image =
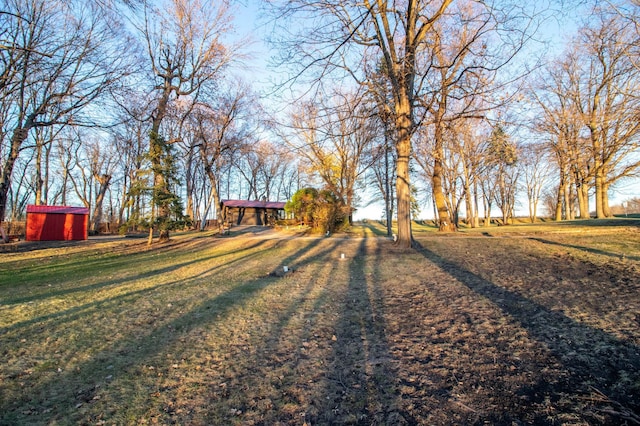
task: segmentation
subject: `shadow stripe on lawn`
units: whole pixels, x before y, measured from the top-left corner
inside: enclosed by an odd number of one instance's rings
[[[633,344],[622,341],[602,330],[578,322],[559,312],[550,309],[517,293],[499,286],[468,270],[464,266],[446,259],[429,250],[418,242],[415,242],[418,252],[467,287],[479,295],[485,297],[497,306],[506,314],[518,321],[530,334],[533,338],[546,345],[569,373],[574,392],[588,394],[592,391],[590,382],[595,381],[595,386],[613,400],[634,411],[636,415],[640,415],[640,387],[636,385],[623,389],[616,388],[618,373],[623,370],[630,376],[631,383],[640,383],[640,348]],[[596,347],[589,343],[594,340],[616,350],[599,353]],[[580,354],[591,354],[588,362]]]
[[[131,331],[114,343],[108,351],[97,354],[90,360],[79,364],[74,371],[65,370],[30,388],[27,400],[16,400],[8,397],[8,392],[0,392],[3,396],[0,400],[0,424],[47,424],[72,418],[78,419],[77,407],[79,390],[95,384],[104,384],[104,377],[116,371],[122,376],[134,375],[137,368],[172,344],[176,343],[179,337],[194,327],[211,324],[224,320],[225,313],[249,300],[260,290],[276,282],[277,278],[260,278],[241,283],[214,297],[203,301],[188,311],[174,318],[161,321],[142,333],[139,328]],[[299,268],[313,261],[317,257],[333,252],[337,243],[319,253],[305,259],[306,255],[318,245],[318,241],[312,241],[280,261],[280,265],[291,264]],[[114,386],[118,378],[114,377],[113,381],[104,387]],[[33,414],[28,407],[33,407],[38,414]],[[75,413],[68,417],[64,417],[69,413]]]

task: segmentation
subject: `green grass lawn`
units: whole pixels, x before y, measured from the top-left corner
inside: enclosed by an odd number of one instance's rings
[[[0,404],[0,424],[47,423],[53,419],[68,424],[85,418],[88,407],[103,406],[104,415],[122,424],[144,417],[146,408],[140,399],[148,400],[151,391],[146,382],[155,374],[154,365],[171,363],[181,365],[189,362],[167,351],[179,349],[181,340],[187,339],[197,328],[213,324],[233,310],[250,309],[250,295],[261,292],[271,281],[265,277],[267,271],[255,265],[276,267],[276,263],[269,260],[287,255],[272,241],[225,241],[216,245],[204,239],[184,241],[178,239],[172,246],[147,248],[143,243],[128,245],[122,250],[98,245],[94,248],[59,254],[54,248],[28,254],[2,257],[0,279],[0,333],[2,358]]]

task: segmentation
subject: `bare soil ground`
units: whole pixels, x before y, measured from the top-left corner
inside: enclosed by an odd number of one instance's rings
[[[408,425],[486,424],[595,425],[640,424],[640,234],[635,227],[595,233],[544,233],[477,237],[426,235],[417,238],[417,249],[399,250],[391,241],[363,232],[367,237],[300,238],[290,233],[247,232],[222,238],[184,238],[149,250],[141,241],[108,240],[63,247],[41,246],[0,256],[0,424],[225,424],[260,425],[371,424]],[[10,274],[34,275],[32,280],[9,281]],[[95,261],[94,273],[85,273],[78,265]],[[294,272],[278,274],[285,265]]]

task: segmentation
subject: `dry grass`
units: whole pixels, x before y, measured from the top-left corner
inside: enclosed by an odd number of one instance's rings
[[[326,238],[299,238],[291,231],[279,234],[237,233],[223,239],[201,234],[178,236],[168,245],[147,248],[142,241],[119,239],[3,254],[0,263],[0,424],[472,424],[476,423],[607,424],[637,421],[640,396],[640,270],[640,235],[626,224],[612,232],[546,233],[488,238],[453,238],[417,232],[420,250],[398,251],[387,239],[376,237],[385,230],[370,223],[345,236]],[[286,265],[294,271],[280,278],[274,273]]]

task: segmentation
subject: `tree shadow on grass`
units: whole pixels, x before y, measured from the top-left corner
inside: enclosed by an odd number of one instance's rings
[[[594,254],[601,255],[617,259],[621,259],[623,256],[631,260],[640,261],[640,256],[629,255],[626,253],[616,253],[591,247],[587,247],[570,244],[562,243],[546,239],[535,237],[531,237],[530,239],[544,244],[551,245],[555,245],[563,247],[575,249]]]
[[[416,242],[417,249],[425,258],[436,265],[475,293],[486,298],[526,329],[531,337],[544,344],[559,361],[569,374],[568,383],[560,384],[563,388],[555,390],[560,393],[575,393],[579,399],[587,398],[597,390],[607,396],[606,400],[593,401],[594,405],[615,406],[618,411],[613,410],[612,416],[623,422],[625,412],[636,420],[640,414],[640,349],[635,345],[621,340],[604,331],[578,322],[557,311],[552,310],[517,293],[499,286],[466,269],[461,265],[443,258]],[[609,408],[602,408],[604,413]]]
[[[240,422],[244,424],[297,424],[305,419],[317,418],[317,412],[322,402],[312,397],[314,385],[323,378],[325,361],[323,352],[331,341],[332,328],[327,325],[326,317],[332,315],[331,307],[333,303],[331,285],[336,280],[335,253],[341,242],[337,240],[311,240],[305,249],[283,259],[278,264],[279,269],[286,265],[294,271],[276,279],[290,287],[284,303],[275,305],[267,317],[260,318],[261,327],[251,330],[251,342],[247,342],[247,354],[239,358],[232,371],[226,371],[220,379],[224,384],[224,390],[212,390],[207,396],[209,409],[205,417],[205,424],[228,424]],[[311,253],[313,247],[319,248]]]
[[[29,383],[31,373],[25,373],[20,377],[14,377],[9,380],[23,381],[26,388],[20,391],[14,386],[0,385],[0,424],[47,424],[71,421],[75,422],[92,415],[83,412],[80,408],[90,406],[101,391],[121,393],[120,398],[115,398],[121,406],[111,407],[112,413],[125,412],[130,408],[126,404],[152,404],[150,395],[157,391],[157,386],[142,382],[143,367],[169,348],[179,346],[185,335],[197,328],[215,328],[216,323],[223,321],[228,312],[248,302],[263,289],[277,282],[275,278],[262,277],[257,279],[242,282],[225,292],[204,300],[186,312],[170,312],[144,327],[139,326],[134,329],[123,329],[110,345],[85,361],[80,361],[73,370],[62,368],[56,373],[52,371],[41,377],[39,382]],[[311,242],[280,261],[281,265],[292,265],[297,268],[303,268],[317,256],[322,256],[336,249],[334,245],[309,257],[318,242]],[[104,343],[89,341],[89,345],[100,346]],[[96,414],[95,421],[104,414]],[[135,383],[132,389],[128,388],[131,382]],[[196,262],[207,262],[206,258]]]
[[[386,237],[387,233],[386,229],[382,223],[378,222],[371,223],[365,222],[360,225],[364,231],[366,236],[370,236],[366,234],[371,234],[375,237]]]
[[[379,284],[379,268],[382,250],[376,241],[375,251],[368,250],[367,239],[362,239],[354,258],[344,260],[349,270],[349,282],[339,308],[336,326],[336,341],[333,347],[332,360],[321,399],[326,404],[324,412],[317,418],[311,418],[312,424],[416,424],[415,419],[400,411],[396,386],[396,375],[387,337],[382,293]]]
[[[149,271],[139,274],[115,280],[102,281],[93,285],[69,288],[64,290],[52,291],[46,294],[46,298],[60,298],[71,293],[84,292],[128,285],[138,280],[170,273],[180,268],[198,263],[207,262],[223,256],[236,255],[242,252],[247,252],[242,256],[236,256],[233,260],[209,269],[186,280],[178,280],[161,283],[141,289],[126,292],[117,296],[91,302],[70,308],[39,316],[35,316],[28,320],[14,323],[6,327],[0,327],[0,337],[13,331],[34,325],[41,329],[47,329],[48,323],[57,324],[61,322],[70,322],[101,309],[108,309],[112,306],[125,303],[154,293],[160,290],[165,290],[173,286],[187,286],[206,275],[222,269],[231,268],[236,264],[244,262],[257,255],[259,250],[264,246],[265,242],[258,243],[214,256],[209,256]],[[31,302],[44,299],[44,295],[7,300],[5,305]]]
[[[195,264],[259,248],[268,243],[265,239],[240,248],[201,258],[197,258],[165,266],[159,260],[156,268],[131,276],[115,279],[100,280],[93,284],[82,286],[74,286],[58,289],[54,287],[55,283],[43,288],[45,284],[50,283],[51,276],[46,271],[38,272],[39,266],[28,268],[16,273],[33,273],[34,281],[28,284],[32,293],[34,287],[41,286],[41,292],[24,296],[18,296],[0,300],[3,305],[7,305],[34,302],[50,298],[59,298],[74,293],[96,290],[122,285],[124,283],[170,273],[175,270]],[[146,252],[142,254],[124,254],[108,262],[102,259],[97,259],[88,262],[82,259],[75,261],[68,267],[58,273],[61,278],[81,280],[87,276],[102,276],[123,268],[131,268],[149,261],[149,257],[157,254]]]
[[[618,227],[623,226],[636,227],[640,227],[640,220],[636,217],[618,217],[613,218],[597,219],[580,219],[568,221],[551,222],[559,226],[600,227]]]

